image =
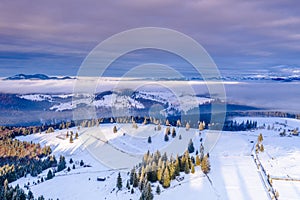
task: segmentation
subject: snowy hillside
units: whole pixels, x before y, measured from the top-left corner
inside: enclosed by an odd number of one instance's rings
[[[37,181],[37,177],[22,178],[11,184],[18,184],[22,187],[29,182],[31,191],[37,195],[43,195],[48,198],[58,198],[63,200],[74,199],[124,199],[139,199],[140,194],[137,189],[133,195],[126,189],[117,192],[115,191],[117,172],[121,171],[124,186],[128,177],[127,173],[134,161],[139,162],[143,154],[148,150],[152,152],[158,149],[175,154],[179,153],[187,147],[188,140],[192,138],[196,149],[200,144],[200,138],[204,138],[209,131],[203,131],[200,137],[198,131],[192,129],[187,131],[183,128],[176,128],[178,134],[182,135],[182,140],[173,137],[167,142],[163,141],[164,128],[160,131],[154,131],[154,125],[139,125],[138,129],[132,128],[131,124],[116,124],[119,133],[112,134],[113,124],[102,124],[98,127],[82,128],[79,132],[79,139],[75,140],[72,144],[65,138],[66,130],[62,130],[49,134],[44,133],[18,137],[21,140],[38,142],[44,145],[51,145],[56,156],[65,155],[67,162],[71,157],[75,162],[77,167],[69,172],[65,171],[57,173],[53,179],[34,185]],[[252,154],[259,133],[263,134],[265,151],[258,154],[259,161],[273,180],[273,188],[279,192],[279,199],[297,199],[299,195],[300,185],[298,181],[300,177],[298,167],[300,163],[300,157],[299,136],[280,137],[279,133],[283,127],[291,129],[300,127],[300,120],[276,118],[236,118],[237,121],[249,119],[258,121],[260,128],[254,131],[242,132],[223,132],[215,147],[210,154],[210,160],[212,169],[207,178],[201,171],[196,169],[196,174],[183,175],[185,180],[181,182],[173,180],[169,189],[163,189],[160,195],[155,194],[155,199],[176,199],[180,198],[192,199],[196,196],[200,196],[204,199],[269,199],[268,186],[264,183],[265,178],[261,168],[258,169]],[[124,158],[134,157],[127,168],[125,161],[120,164],[112,164],[115,160],[113,150],[124,153]],[[147,138],[150,134],[152,138],[152,144],[147,143]],[[83,167],[78,164],[81,159],[88,167]],[[106,181],[97,181],[97,177],[105,177]],[[157,184],[152,184],[152,189],[154,192]],[[46,171],[39,176],[47,176]],[[72,128],[71,130],[75,132],[77,128]],[[284,178],[290,180],[280,180]],[[270,124],[270,130],[267,129]],[[123,169],[115,169],[118,167]]]

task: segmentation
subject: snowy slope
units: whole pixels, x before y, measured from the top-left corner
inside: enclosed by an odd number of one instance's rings
[[[43,145],[51,145],[56,155],[65,154],[67,162],[71,157],[76,161],[83,160],[92,167],[84,168],[76,164],[76,169],[69,172],[60,172],[51,180],[29,187],[35,195],[43,195],[49,198],[58,198],[63,200],[76,199],[139,199],[139,191],[132,195],[125,189],[116,193],[115,189],[117,172],[122,171],[123,185],[125,187],[128,169],[110,170],[112,166],[116,168],[118,165],[111,165],[109,158],[112,154],[112,146],[119,151],[126,152],[127,155],[136,156],[136,162],[140,160],[142,154],[148,150],[153,151],[157,149],[165,150],[174,155],[185,149],[189,139],[193,138],[194,144],[197,149],[200,144],[200,138],[204,138],[209,131],[203,131],[201,137],[195,129],[187,131],[183,128],[176,128],[177,137],[167,142],[162,141],[165,127],[160,131],[154,131],[154,125],[139,125],[139,129],[135,129],[129,124],[116,124],[119,133],[112,134],[113,124],[102,124],[98,127],[86,128],[81,129],[79,139],[70,144],[68,140],[58,138],[65,135],[66,130],[57,131],[51,134],[40,134],[18,137],[18,139],[29,141],[39,142]],[[211,181],[197,168],[195,174],[186,175],[182,174],[185,178],[182,182],[173,181],[170,188],[162,190],[161,195],[155,195],[155,199],[193,199],[197,197],[205,199],[269,199],[266,189],[251,155],[253,147],[259,133],[263,134],[264,138],[265,152],[258,155],[263,165],[272,176],[288,176],[299,178],[300,174],[296,167],[300,164],[299,148],[300,137],[278,137],[278,131],[263,129],[253,131],[243,132],[223,132],[214,149],[210,153],[211,171],[208,175]],[[284,181],[274,181],[272,186],[279,191],[280,199],[297,199],[300,190],[298,182]],[[275,118],[239,118],[235,120],[242,120],[249,119],[258,121],[259,125],[278,122],[286,123],[291,127],[296,127],[300,124],[298,120]],[[17,180],[13,185],[20,184],[36,182],[37,178],[28,177]],[[95,181],[98,176],[108,178],[103,182]],[[152,144],[147,144],[147,138],[150,134],[152,138]],[[178,134],[182,134],[182,140],[178,139]],[[154,191],[157,184],[153,184]],[[77,128],[72,128],[74,133]],[[46,176],[46,171],[41,175]],[[100,141],[99,139],[109,141]]]

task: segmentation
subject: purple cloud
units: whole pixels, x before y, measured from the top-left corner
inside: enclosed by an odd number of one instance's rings
[[[147,1],[132,0],[124,1],[91,0],[85,1],[36,1],[25,0],[21,1],[3,1],[0,5],[0,54],[22,54],[26,57],[28,53],[40,53],[60,57],[56,59],[50,60],[42,56],[32,57],[28,56],[29,61],[22,62],[0,58],[0,73],[12,73],[14,67],[24,67],[25,72],[28,68],[35,68],[38,61],[40,69],[47,71],[50,65],[56,68],[65,67],[69,73],[76,73],[75,68],[80,66],[82,60],[97,44],[113,34],[132,28],[147,26],[155,26],[175,29],[192,37],[205,47],[221,68],[235,67],[239,69],[246,68],[264,67],[282,64],[293,64],[300,65],[298,58],[300,51],[300,14],[299,10],[300,2],[295,0],[256,1],[247,2],[236,0],[229,0],[219,1],[215,0],[171,1]],[[42,66],[44,61],[47,67]]]

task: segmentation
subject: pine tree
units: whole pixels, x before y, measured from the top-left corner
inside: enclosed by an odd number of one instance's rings
[[[188,149],[189,153],[193,153],[195,149],[193,143],[192,139],[191,138],[188,145]]]
[[[151,136],[148,137],[148,142],[149,144],[153,142],[152,141]]]
[[[168,134],[165,134],[164,139],[165,142],[169,141],[169,137]]]
[[[71,134],[69,142],[72,143],[73,143],[73,136]]]
[[[178,155],[177,154],[176,159],[174,164],[175,172],[175,176],[179,176],[180,174],[180,163]]]
[[[199,155],[196,155],[196,161],[195,162],[196,166],[199,166],[201,163]]]
[[[53,175],[51,170],[49,170],[47,174],[47,180],[49,180],[53,178]]]
[[[80,161],[80,166],[83,166],[84,164],[83,160]]]
[[[263,137],[261,133],[260,133],[258,137],[258,142],[261,143],[262,143],[263,139]]]
[[[117,127],[115,125],[113,128],[113,133],[117,133]]]
[[[189,162],[187,158],[185,161],[185,166],[184,170],[185,174],[189,174],[190,173]]]
[[[149,180],[152,182],[156,182],[157,180],[157,166],[156,162],[153,162],[151,168],[151,177],[149,177]]]
[[[60,171],[61,171],[66,168],[66,164],[65,157],[64,156],[60,156],[59,162],[57,168],[58,173]]]
[[[145,185],[145,187],[142,191],[142,196],[141,194],[140,200],[153,200],[154,196],[153,197],[151,186],[149,182]]]
[[[27,197],[28,200],[34,200],[34,196],[32,192],[30,191],[29,190]]]
[[[178,127],[182,126],[181,125],[181,123],[180,119],[178,119],[176,125]]]
[[[129,191],[130,187],[130,185],[128,180],[127,182],[126,187]]]
[[[169,166],[170,178],[171,180],[175,179],[176,175],[175,174],[175,167],[173,163],[170,163]]]
[[[172,133],[172,137],[175,138],[176,136],[176,131],[174,127],[173,126]]]
[[[163,181],[163,187],[166,188],[170,187],[170,182],[171,182],[170,178],[169,171],[166,167],[163,173],[163,179],[162,177]]]
[[[165,126],[169,126],[170,124],[168,119],[167,119],[165,124],[167,125]]]
[[[159,123],[157,129],[159,132],[161,129],[161,125]]]
[[[201,142],[200,147],[200,161],[202,162],[204,155],[204,147]]]
[[[165,134],[168,135],[170,135],[171,134],[170,127],[167,127],[166,130]]]
[[[157,171],[157,179],[160,183],[162,181],[163,171],[163,169],[159,167]]]
[[[265,145],[261,144],[259,150],[261,151],[259,152],[264,152],[264,146]]]
[[[195,169],[194,164],[192,164],[191,171],[192,175],[193,174],[195,173]]]
[[[186,131],[189,131],[190,127],[190,125],[187,121],[186,126]]]
[[[120,171],[118,174],[116,188],[117,186],[118,190],[121,190],[122,188],[122,179],[120,173]]]
[[[161,191],[159,184],[158,184],[156,188],[156,194],[160,195]]]
[[[138,183],[139,183],[137,174],[135,171],[133,178],[133,186],[134,188],[138,187]]]
[[[133,185],[133,182],[135,174],[135,168],[133,168],[130,173],[130,180],[129,178],[130,185]]]
[[[210,164],[209,160],[207,156],[204,156],[204,157],[201,164],[201,168],[204,174],[208,174],[209,173],[211,168],[210,169]]]
[[[200,131],[204,130],[204,127],[202,122],[200,122],[199,125],[199,131]]]

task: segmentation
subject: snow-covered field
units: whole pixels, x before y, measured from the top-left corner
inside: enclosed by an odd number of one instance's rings
[[[47,198],[58,198],[62,200],[89,199],[139,199],[140,194],[137,190],[134,195],[125,189],[119,192],[115,190],[117,174],[120,170],[123,180],[123,186],[126,186],[127,173],[133,165],[141,159],[143,153],[148,150],[152,152],[158,149],[162,152],[166,151],[175,155],[184,151],[187,147],[188,142],[191,137],[197,150],[200,144],[200,138],[204,139],[209,130],[203,131],[201,135],[194,128],[187,131],[183,128],[176,128],[177,138],[170,137],[170,141],[164,142],[163,136],[165,127],[160,131],[154,131],[154,125],[138,125],[139,129],[134,129],[131,124],[115,124],[119,130],[115,135],[112,131],[114,124],[102,124],[98,127],[81,128],[79,132],[79,138],[71,144],[68,139],[62,139],[65,135],[67,130],[59,130],[54,133],[48,134],[44,133],[18,137],[21,140],[38,142],[44,145],[51,145],[53,152],[57,158],[61,155],[65,155],[67,163],[71,157],[76,162],[76,169],[71,168],[70,172],[65,171],[57,173],[53,179],[34,185],[38,178],[28,176],[11,183],[14,185],[18,184],[22,187],[30,181],[30,189],[36,196],[43,195]],[[257,154],[263,167],[273,180],[273,188],[279,192],[279,199],[299,199],[300,193],[300,184],[299,180],[300,176],[299,166],[300,162],[300,136],[280,137],[279,133],[283,128],[292,129],[300,126],[300,120],[276,118],[236,118],[237,122],[248,119],[257,121],[260,127],[265,123],[265,127],[254,131],[236,132],[223,132],[215,147],[210,153],[211,171],[208,175],[210,180],[205,176],[197,166],[195,174],[185,175],[183,182],[172,181],[170,189],[163,189],[160,195],[155,195],[155,199],[247,199],[269,199],[268,192],[262,180],[261,171],[257,167],[251,154],[259,133],[263,133],[265,152]],[[91,167],[82,167],[78,164],[80,160]],[[105,182],[97,181],[97,177],[107,177]],[[153,142],[148,145],[147,138],[150,134]],[[275,180],[275,178],[288,178],[296,180]],[[68,131],[76,132],[78,128],[73,128]],[[39,176],[46,176],[48,169]],[[155,194],[156,183],[152,188]],[[180,134],[183,140],[177,139]],[[271,130],[266,130],[269,124]],[[128,169],[116,169],[118,168],[130,168]],[[71,167],[70,163],[66,164]]]

